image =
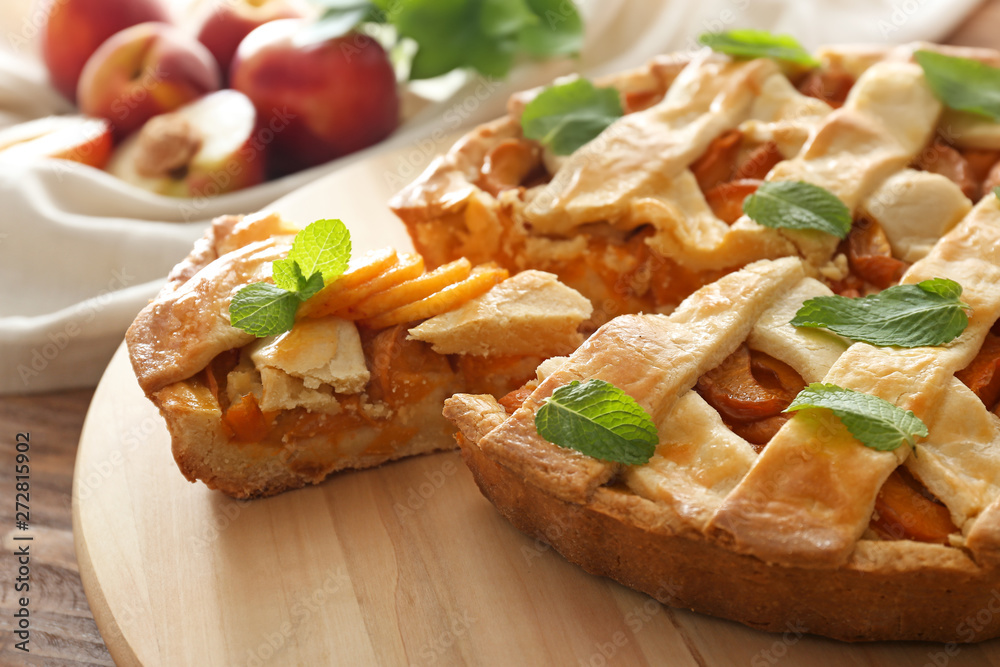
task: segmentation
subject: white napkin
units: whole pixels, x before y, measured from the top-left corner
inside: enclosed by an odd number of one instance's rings
[[[588,30],[581,59],[518,66],[505,83],[458,75],[450,78],[449,97],[410,117],[390,140],[354,155],[270,183],[209,200],[178,200],[153,195],[124,184],[107,174],[78,164],[52,160],[0,168],[0,394],[26,393],[95,385],[135,313],[155,294],[170,268],[185,255],[211,218],[224,213],[251,213],[310,181],[372,154],[419,142],[421,150],[444,151],[447,145],[429,140],[500,115],[510,92],[544,83],[576,69],[587,75],[605,74],[637,66],[658,53],[695,47],[699,33],[749,26],[794,35],[809,49],[828,43],[892,43],[943,38],[977,4],[977,0],[652,0],[579,0]],[[0,125],[42,115],[67,112],[69,106],[46,85],[44,70],[27,47],[17,56],[0,50]],[[444,113],[462,100],[476,100],[460,107],[462,113]]]

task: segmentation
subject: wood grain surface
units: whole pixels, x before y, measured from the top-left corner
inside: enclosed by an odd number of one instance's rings
[[[12,534],[14,508],[11,499],[0,509],[0,535],[3,539],[3,548],[0,552],[0,578],[4,583],[0,599],[0,665],[111,665],[112,660],[97,630],[82,589],[71,533],[71,492],[73,468],[81,428],[93,391],[83,390],[24,397],[0,397],[0,431],[4,455],[0,461],[0,497],[10,499],[13,482],[13,438],[17,432],[28,431],[32,434],[32,532],[35,537],[32,570],[35,584],[32,597],[32,653],[27,656],[13,650],[12,618],[17,602],[10,585],[16,571]],[[1000,0],[988,0],[946,41],[956,44],[1000,48]],[[929,650],[922,660],[912,664],[1000,664],[998,657],[964,652],[955,657],[936,654]],[[762,664],[775,664],[788,653],[788,647],[775,637],[773,645],[763,648],[772,652],[761,654]],[[852,660],[852,664],[882,664],[887,649],[877,647],[863,660]],[[703,656],[693,661],[706,664]],[[793,664],[786,658],[782,664]]]

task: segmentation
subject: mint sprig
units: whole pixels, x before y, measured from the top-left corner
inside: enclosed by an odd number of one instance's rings
[[[412,41],[416,48],[408,69],[410,79],[424,79],[439,76],[458,68],[472,68],[484,75],[499,78],[505,77],[520,53],[536,60],[579,53],[583,40],[583,24],[575,4],[568,0],[389,0],[316,0],[324,9],[321,19],[311,30],[311,34],[327,39],[342,35],[363,23],[391,24],[397,38]]]
[[[741,59],[768,58],[785,61],[809,67],[816,67],[820,65],[819,61],[812,57],[797,40],[787,35],[776,35],[766,31],[747,29],[739,29],[716,33],[705,33],[699,36],[699,43],[716,51]]]
[[[761,184],[755,192],[743,201],[743,210],[752,220],[765,227],[801,230],[818,230],[844,239],[850,231],[852,220],[851,212],[837,196],[824,188],[802,181],[769,181]]]
[[[792,326],[826,328],[849,339],[880,346],[916,347],[941,345],[950,342],[962,333],[968,325],[967,305],[960,300],[962,289],[954,280],[935,278],[915,284],[897,285],[876,294],[858,298],[835,296],[816,297],[805,301],[791,322]]]
[[[923,70],[927,82],[936,98],[945,105],[955,110],[964,111],[987,117],[995,121],[1000,121],[1000,70],[975,60],[922,50],[914,52],[914,57]]]
[[[229,308],[230,324],[259,338],[276,335],[292,328],[299,305],[312,296],[346,270],[350,259],[351,243],[349,231],[340,219],[323,219],[311,224],[297,234],[287,258],[272,262],[272,277],[275,284],[260,282],[243,287],[232,298]]]
[[[597,379],[591,379],[584,383],[575,381],[556,389],[536,413],[535,422],[537,432],[548,441],[563,447],[574,449],[594,458],[631,465],[646,464],[654,453],[658,440],[657,429],[649,415],[633,398],[611,383]]]
[[[876,396],[826,383],[811,383],[800,392],[784,412],[793,412],[804,409],[823,408],[831,410],[840,420],[851,434],[865,446],[882,451],[893,451],[905,443],[914,448],[916,437],[927,437],[928,427],[913,413]]]
[[[595,138],[614,121],[623,115],[619,92],[613,88],[597,88],[590,81],[581,78],[564,84],[552,86],[543,91],[524,107],[521,120],[524,136],[538,141],[549,147],[556,155],[568,155]]]

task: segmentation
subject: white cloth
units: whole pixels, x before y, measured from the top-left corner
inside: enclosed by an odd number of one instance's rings
[[[918,39],[935,40],[947,35],[978,1],[966,0],[580,0],[588,31],[581,59],[520,65],[503,84],[472,77],[451,76],[450,96],[411,116],[390,140],[346,158],[266,184],[210,200],[177,200],[144,193],[88,166],[46,159],[30,164],[0,167],[0,394],[25,393],[94,385],[134,316],[156,292],[170,268],[184,257],[212,217],[226,213],[247,213],[264,207],[279,197],[323,175],[374,153],[420,142],[421,150],[443,151],[448,147],[428,140],[500,115],[511,91],[542,84],[576,69],[587,75],[605,74],[639,65],[657,53],[693,48],[700,33],[747,26],[795,35],[809,49],[828,43],[896,43]],[[17,56],[0,51],[0,124],[68,110],[66,103],[46,86],[43,69],[26,50]]]

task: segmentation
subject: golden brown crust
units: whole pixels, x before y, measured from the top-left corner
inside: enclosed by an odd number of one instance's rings
[[[676,532],[673,517],[656,504],[614,488],[603,488],[585,503],[575,503],[556,498],[485,454],[472,438],[458,437],[463,456],[483,494],[522,532],[546,541],[568,559],[594,574],[607,576],[670,605],[731,619],[761,630],[818,634],[845,641],[912,640],[951,642],[983,641],[1000,635],[1000,596],[994,586],[996,570],[983,570],[960,550],[912,542],[862,542],[844,567],[831,571],[769,565],[753,557],[737,554],[696,534]]]

